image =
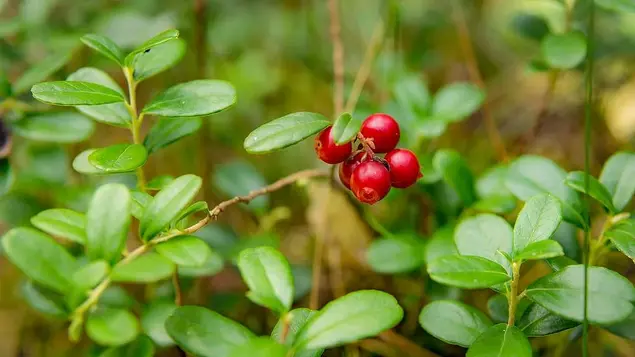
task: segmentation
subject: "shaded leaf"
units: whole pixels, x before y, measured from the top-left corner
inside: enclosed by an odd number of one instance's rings
[[[354,119],[350,113],[345,113],[340,115],[333,125],[332,132],[332,137],[336,144],[341,145],[345,144],[355,139],[357,134],[361,127],[362,122],[361,119]]]
[[[609,231],[605,232],[605,237],[611,240],[617,249],[619,250],[631,259],[635,260],[635,220],[629,219],[620,222],[614,225]]]
[[[600,175],[599,181],[605,186],[612,197],[612,201],[614,206],[617,211],[622,211],[631,200],[635,192],[635,181],[631,179],[635,173],[635,154],[630,152],[618,152],[610,157],[605,164]]]
[[[13,83],[12,90],[13,94],[16,95],[20,94],[28,90],[31,86],[44,80],[64,66],[71,58],[71,52],[61,52],[50,55],[37,64],[31,67],[26,71]]]
[[[532,357],[531,345],[523,333],[519,329],[514,326],[509,327],[505,324],[499,324],[491,327],[480,336],[471,346],[467,352],[466,357],[489,357],[493,356],[526,357]]]
[[[311,318],[317,314],[317,311],[304,308],[292,309],[287,315],[282,316],[271,332],[271,338],[282,343],[282,338],[284,327],[284,319],[288,319],[288,325],[284,345],[291,346],[294,344],[297,334],[306,324]],[[295,350],[294,357],[320,357],[324,350],[322,349],[304,349],[300,348]]]
[[[131,221],[130,215],[131,199],[130,192],[124,185],[111,183],[99,187],[95,192],[89,206],[86,216],[87,221],[86,236],[86,252],[87,256],[94,260],[99,259],[103,259],[111,263],[113,263],[119,259],[125,245]]]
[[[112,281],[117,282],[142,283],[150,283],[162,280],[171,277],[175,269],[174,264],[169,260],[158,254],[150,252],[140,256],[137,258],[128,262],[115,265],[112,270],[111,277]]]
[[[169,117],[177,117],[200,116],[214,114],[230,107],[236,102],[236,93],[234,87],[228,82],[217,80],[197,80],[179,84],[169,88],[155,97],[142,110],[143,114],[148,114]]]
[[[229,197],[234,197],[248,194],[250,191],[261,188],[268,184],[262,174],[250,163],[246,161],[238,160],[222,164],[216,166],[213,178],[213,184]],[[262,195],[249,202],[246,206],[257,212],[264,213],[269,207],[269,195]]]
[[[139,325],[135,316],[127,310],[121,309],[109,309],[101,309],[91,313],[88,317],[86,323],[86,333],[92,340],[101,345],[106,346],[118,346],[126,344],[132,341],[136,338],[139,331]]]
[[[183,138],[193,134],[199,130],[202,124],[202,119],[198,117],[192,117],[188,118],[161,118],[154,124],[145,138],[143,144],[146,148],[149,155]]]
[[[559,69],[571,69],[577,66],[584,60],[586,53],[586,37],[580,32],[575,31],[561,34],[548,34],[543,40],[541,45],[542,55],[547,64],[552,68]]]
[[[442,118],[447,121],[454,122],[464,119],[474,113],[481,106],[485,99],[485,93],[477,86],[471,83],[463,82],[458,82],[449,84],[438,91],[433,98],[431,112],[433,116]]]
[[[118,65],[123,66],[124,52],[117,44],[107,37],[96,34],[88,34],[81,37],[80,39],[84,44],[108,58],[116,62]]]
[[[419,323],[426,331],[435,337],[442,340],[447,343],[461,346],[468,347],[486,330],[492,325],[491,320],[482,312],[470,306],[456,301],[446,300],[439,300],[426,305],[421,312],[419,316]]]
[[[75,242],[82,244],[86,241],[86,235],[85,231],[86,223],[86,217],[81,213],[66,209],[58,208],[56,209],[49,209],[41,212],[31,218],[31,223],[39,229],[54,236],[68,239]]]
[[[588,174],[589,186],[589,191],[585,192],[585,173],[581,171],[576,171],[568,173],[565,183],[570,187],[581,193],[587,193],[590,196],[599,202],[613,214],[618,213],[618,210],[614,207],[611,194],[608,192],[607,188],[594,177]]]
[[[571,321],[550,312],[540,305],[536,303],[532,303],[525,311],[517,322],[517,326],[526,336],[533,337],[543,336],[563,331],[578,326],[578,322]]]
[[[35,141],[62,143],[74,143],[86,140],[91,136],[94,130],[94,123],[89,119],[81,114],[69,112],[53,112],[27,117],[16,122],[12,128],[16,135]]]
[[[434,169],[441,174],[446,182],[454,189],[463,202],[466,207],[470,205],[476,200],[473,176],[467,164],[457,151],[446,149],[436,151],[433,161]]]
[[[330,125],[330,121],[321,114],[305,112],[299,112],[287,115],[269,122],[259,127],[250,133],[246,138],[243,145],[247,152],[254,154],[258,154],[267,153],[288,147],[295,144],[320,131]]]
[[[150,357],[154,356],[155,350],[154,346],[149,338],[144,336],[140,336],[139,338],[132,342],[123,346],[110,348],[103,352],[99,357]]]
[[[423,244],[414,237],[407,235],[388,237],[373,241],[366,252],[366,258],[370,266],[375,272],[392,274],[411,271],[420,267],[423,263]]]
[[[174,345],[174,342],[166,330],[165,323],[169,316],[176,310],[177,306],[171,301],[155,301],[145,307],[141,316],[141,325],[144,333],[150,337],[159,347],[166,347]]]
[[[179,236],[181,237],[176,237],[155,246],[156,251],[176,264],[182,266],[202,266],[211,255],[211,251],[209,247],[205,242],[198,238],[193,236]]]

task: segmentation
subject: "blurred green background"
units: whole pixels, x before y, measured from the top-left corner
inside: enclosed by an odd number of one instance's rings
[[[399,331],[440,355],[461,356],[465,351],[443,345],[423,332],[416,319],[422,303],[443,296],[461,296],[484,310],[488,292],[463,292],[427,282],[422,273],[378,276],[367,266],[364,255],[370,241],[384,229],[425,238],[457,212],[456,198],[441,184],[431,165],[431,153],[444,147],[459,151],[477,176],[498,160],[480,112],[449,126],[403,106],[403,97],[434,93],[450,82],[473,81],[461,42],[460,22],[466,25],[486,87],[487,100],[510,157],[530,153],[548,156],[568,170],[583,168],[583,68],[558,73],[554,90],[548,90],[551,73],[540,66],[540,40],[549,32],[560,32],[566,27],[583,30],[588,8],[582,0],[568,13],[563,0],[341,0],[342,39],[344,44],[346,92],[350,90],[378,20],[385,22],[384,40],[354,114],[361,117],[380,111],[392,114],[402,125],[402,146],[415,150],[422,160],[425,177],[415,188],[392,191],[388,198],[372,208],[364,207],[339,191],[326,205],[325,186],[316,182],[302,188],[286,189],[242,207],[230,209],[216,222],[199,233],[229,262],[240,247],[263,244],[279,246],[294,265],[301,304],[306,305],[311,282],[312,239],[324,224],[331,226],[339,255],[326,255],[326,268],[337,281],[323,277],[321,301],[326,303],[341,287],[348,291],[364,288],[384,289],[398,296],[408,313]],[[315,158],[312,139],[287,150],[263,156],[248,156],[241,146],[246,135],[258,125],[293,111],[314,111],[333,117],[331,44],[326,0],[0,0],[0,71],[11,83],[29,68],[58,54],[73,56],[52,78],[62,79],[82,66],[103,68],[123,86],[124,76],[112,63],[81,45],[79,37],[89,31],[107,36],[129,51],[162,30],[177,27],[188,48],[179,65],[143,83],[139,89],[140,108],[153,95],[174,83],[200,78],[216,78],[230,81],[237,88],[238,104],[229,110],[205,119],[200,132],[155,154],[145,166],[146,176],[196,174],[205,178],[202,196],[211,205],[268,183],[300,169],[324,166]],[[69,207],[83,212],[95,187],[107,180],[134,184],[134,176],[121,175],[93,178],[74,173],[69,163],[81,150],[129,140],[127,131],[99,124],[89,141],[70,145],[42,144],[15,137],[11,157],[14,180],[10,191],[0,197],[0,232],[29,222],[30,217],[47,207]],[[592,174],[597,174],[604,160],[617,149],[632,149],[635,130],[635,14],[597,12],[597,117],[593,129]],[[0,356],[51,357],[91,355],[91,346],[69,344],[64,322],[46,316],[29,307],[21,274],[0,257]],[[188,303],[204,304],[240,321],[259,333],[267,333],[275,320],[244,298],[245,287],[230,263],[216,276],[188,282]],[[634,344],[605,332],[593,337],[592,356],[635,356]],[[109,296],[116,303],[140,306],[138,302],[169,293],[169,284],[146,287],[131,286],[127,291],[113,290]],[[632,263],[622,256],[608,263],[634,280]],[[548,337],[536,342],[536,352],[553,345]],[[32,101],[28,92],[19,97],[43,110],[55,110]],[[547,267],[535,266],[527,278],[543,275]],[[5,111],[5,122],[20,115],[19,111]],[[579,352],[575,344],[561,356],[576,356]],[[326,224],[316,212],[329,211]],[[359,355],[371,356],[364,348]]]

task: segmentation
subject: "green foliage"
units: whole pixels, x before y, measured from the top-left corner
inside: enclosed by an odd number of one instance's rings
[[[160,118],[145,138],[143,144],[147,150],[148,155],[153,153],[178,141],[197,132],[200,128],[202,124],[202,119],[198,117],[191,117],[187,118]]]
[[[139,331],[139,324],[135,316],[129,311],[122,309],[101,309],[90,314],[86,323],[86,334],[97,343],[106,346],[118,346],[126,344],[132,341],[136,338]]]
[[[205,242],[198,238],[193,236],[181,236],[159,244],[155,248],[157,252],[170,260],[175,264],[182,266],[202,266],[210,257],[212,253],[209,247]]]
[[[475,256],[443,256],[429,263],[427,269],[431,278],[440,283],[463,288],[468,289],[488,288],[509,281],[511,278],[506,271],[504,267],[490,260]]]
[[[47,82],[34,85],[31,90],[34,98],[48,104],[63,106],[92,105],[115,103],[124,101],[123,95],[117,91],[102,85],[89,82],[73,81],[58,81],[56,82]]]
[[[50,209],[41,212],[31,218],[31,223],[37,228],[56,237],[60,237],[82,244],[84,244],[86,240],[86,235],[85,231],[86,227],[86,218],[84,214],[72,210],[58,208],[60,209]]]
[[[541,48],[543,57],[545,61],[551,68],[560,69],[570,69],[575,67],[581,63],[584,59],[586,54],[586,38],[581,32],[570,32],[562,34],[549,34],[543,39]]]
[[[125,244],[131,222],[130,213],[131,200],[130,193],[126,187],[120,184],[107,184],[100,187],[95,193],[91,201],[86,217],[86,252],[87,256],[94,260],[99,259],[103,259],[112,263],[118,260]]]
[[[210,115],[224,110],[233,105],[236,101],[236,95],[235,90],[231,84],[225,81],[213,80],[195,80],[174,86],[157,95],[143,108],[142,113],[146,114],[170,117],[184,117]]]
[[[56,113],[41,114],[24,118],[16,123],[13,127],[14,132],[20,137],[35,141],[61,143],[74,143],[83,141],[92,135],[95,126],[93,122],[84,116],[77,113],[62,112]]]
[[[88,156],[88,160],[90,164],[102,172],[109,173],[121,173],[133,171],[143,165],[147,159],[147,152],[144,146],[137,144],[118,144],[107,147],[94,150]]]
[[[484,332],[479,337],[470,347],[466,355],[468,357],[483,357],[496,355],[501,356],[532,357],[531,345],[528,340],[522,332],[517,327],[504,324],[498,324],[491,327]]]
[[[419,316],[419,322],[423,328],[431,334],[447,343],[458,345],[464,347],[468,347],[483,333],[492,325],[491,320],[482,312],[468,305],[459,302],[447,300],[439,300],[431,303],[424,307]]]
[[[366,259],[373,270],[377,272],[390,274],[408,272],[416,269],[423,264],[423,257],[424,247],[420,240],[415,237],[408,235],[400,235],[387,237],[372,242],[366,253]]]
[[[175,266],[171,261],[159,254],[151,252],[143,255],[134,260],[122,264],[118,264],[112,269],[111,279],[116,282],[137,283],[153,283],[171,277],[175,270]]]
[[[287,115],[269,122],[252,131],[246,138],[243,145],[247,152],[254,154],[262,154],[267,153],[285,148],[295,144],[320,131],[330,125],[328,119],[321,114],[305,112],[300,112]]]
[[[360,118],[355,118],[349,113],[344,113],[338,117],[333,124],[332,135],[336,144],[341,145],[354,140],[361,127],[362,122]]]
[[[617,211],[622,211],[631,200],[635,190],[635,183],[629,179],[635,171],[635,154],[628,152],[618,152],[609,158],[605,164],[600,175],[599,180],[607,189],[612,198],[613,205]]]

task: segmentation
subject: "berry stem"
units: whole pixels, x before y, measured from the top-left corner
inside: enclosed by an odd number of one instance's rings
[[[357,139],[359,140],[363,147],[363,149],[371,159],[374,157],[374,152],[373,148],[369,145],[369,140],[365,138],[361,132],[357,132]]]

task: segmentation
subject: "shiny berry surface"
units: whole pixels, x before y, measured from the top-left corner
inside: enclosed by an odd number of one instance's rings
[[[420,169],[420,165],[416,156],[412,151],[404,149],[396,149],[389,152],[384,158],[388,163],[390,167],[390,173],[392,186],[398,188],[407,188],[416,182],[421,176]]]
[[[340,164],[339,169],[339,178],[343,185],[349,189],[351,188],[350,183],[351,177],[354,170],[365,158],[366,154],[364,152],[360,152],[350,157],[342,163]]]
[[[316,136],[314,148],[319,158],[324,162],[330,164],[336,164],[342,162],[348,158],[352,151],[352,145],[350,142],[343,145],[336,145],[332,135],[332,126],[329,126]]]
[[[384,198],[390,190],[391,186],[390,173],[384,164],[376,161],[367,161],[359,164],[353,171],[350,183],[352,191],[359,201],[369,204],[373,204]]]
[[[400,129],[398,123],[390,115],[380,113],[371,115],[363,121],[360,131],[363,136],[367,139],[372,139],[375,153],[386,153],[395,148],[400,138]]]

